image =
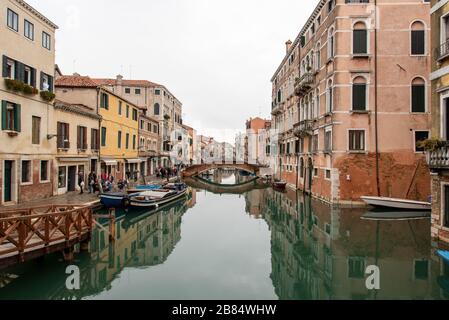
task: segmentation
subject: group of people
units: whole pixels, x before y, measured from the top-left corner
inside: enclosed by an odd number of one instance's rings
[[[109,174],[103,172],[100,176],[100,181],[98,181],[97,173],[90,172],[87,178],[87,187],[90,195],[91,194],[101,191],[99,185],[100,182],[102,189],[103,192],[111,192],[113,189],[115,180],[113,176]],[[80,190],[80,194],[83,194],[86,187],[86,184],[83,172],[79,172],[78,177],[78,185]],[[117,185],[121,191],[127,186],[128,182],[120,180]]]
[[[163,179],[177,176],[178,172],[178,171],[177,167],[162,167],[162,166],[156,169],[156,177],[159,178]]]

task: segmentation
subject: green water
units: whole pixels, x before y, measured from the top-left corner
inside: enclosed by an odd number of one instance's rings
[[[364,210],[337,209],[295,193],[281,194],[268,188],[235,195],[221,195],[202,190],[192,190],[189,200],[152,214],[123,216],[116,221],[117,240],[109,244],[107,233],[97,229],[93,234],[89,252],[78,253],[71,264],[80,268],[80,290],[70,291],[66,289],[66,268],[69,264],[63,261],[61,254],[55,254],[0,272],[0,299],[449,299],[449,293],[443,289],[449,278],[449,267],[434,255],[430,237],[430,221],[424,220],[389,222],[361,221]],[[370,291],[366,287],[365,268],[371,265],[379,266],[381,290]],[[223,183],[232,184],[232,177],[223,177]]]

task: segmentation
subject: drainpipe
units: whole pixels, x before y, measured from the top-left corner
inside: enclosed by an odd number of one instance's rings
[[[374,17],[375,20],[374,25],[375,26],[374,31],[374,52],[375,60],[374,58],[375,67],[374,65],[375,71],[375,103],[374,101],[375,109],[375,144],[376,166],[376,184],[377,194],[380,198],[381,194],[380,187],[380,166],[379,143],[379,139],[378,116],[378,47],[378,43],[377,39],[378,35],[377,28],[378,28],[377,21],[378,16],[377,15],[377,0],[375,0],[374,3],[375,8]]]

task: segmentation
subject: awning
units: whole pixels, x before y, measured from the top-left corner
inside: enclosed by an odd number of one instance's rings
[[[105,165],[110,166],[115,166],[117,165],[117,161],[116,160],[108,159],[102,159],[101,162],[103,162]]]
[[[138,164],[142,162],[142,160],[140,159],[125,159],[126,162],[130,164]]]
[[[89,158],[85,157],[59,157],[56,159],[60,162],[76,163],[83,162],[88,162],[89,160]]]

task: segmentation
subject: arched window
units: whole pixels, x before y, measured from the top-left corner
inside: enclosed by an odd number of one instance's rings
[[[426,50],[425,41],[425,24],[419,21],[415,21],[411,26],[411,55],[424,55]]]
[[[154,106],[154,115],[160,115],[160,106],[157,102]]]
[[[411,105],[412,103],[411,109],[413,113],[422,113],[426,112],[426,84],[424,79],[420,77],[417,77],[412,80],[411,93]]]
[[[318,118],[320,113],[320,91],[318,88],[316,91],[316,101],[315,114],[315,118]]]
[[[332,80],[329,80],[327,84],[326,101],[326,113],[330,113],[333,111],[334,103],[334,91],[333,84]]]
[[[320,70],[321,66],[321,46],[319,42],[316,47],[316,54],[315,52],[316,58],[315,57],[316,62],[316,70]]]
[[[355,111],[366,111],[367,109],[367,82],[365,78],[361,76],[357,76],[357,77],[353,79],[352,92],[352,110]]]
[[[309,100],[308,95],[305,99],[305,105],[304,116],[304,120],[309,120]]]
[[[328,51],[328,57],[329,59],[334,58],[335,54],[335,41],[334,28],[330,28],[328,32],[328,45],[327,43]]]
[[[310,108],[309,113],[310,111],[310,119],[314,119],[315,117],[315,101],[313,96],[313,92],[312,91],[309,95]]]
[[[282,98],[282,93],[280,89],[279,89],[277,95],[277,99],[279,104],[280,103]]]
[[[356,55],[367,54],[368,52],[368,32],[366,26],[364,22],[358,22],[354,24],[353,29],[353,54]]]

